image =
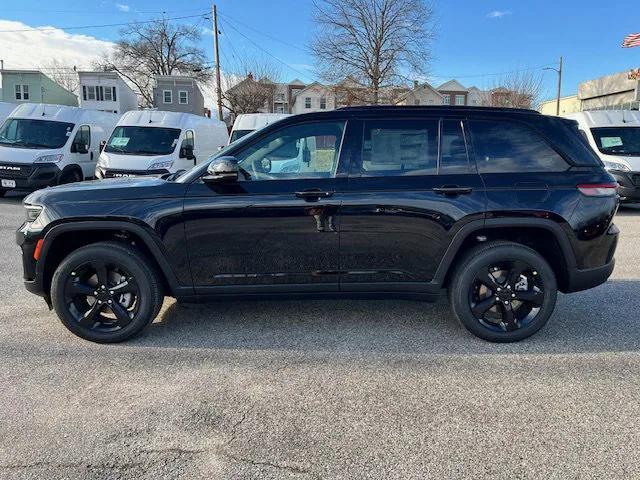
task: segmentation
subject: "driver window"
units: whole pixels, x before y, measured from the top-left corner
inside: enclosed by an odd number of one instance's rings
[[[192,148],[194,147],[194,135],[193,131],[185,131],[185,135],[181,146],[183,148],[189,146]]]
[[[91,143],[90,128],[87,124],[79,127],[76,134],[73,142],[74,144],[85,145],[89,148]]]
[[[235,155],[245,180],[251,181],[289,179],[320,178],[332,178],[335,174],[339,158],[341,144],[345,122],[313,122],[287,127],[274,133],[262,139]]]

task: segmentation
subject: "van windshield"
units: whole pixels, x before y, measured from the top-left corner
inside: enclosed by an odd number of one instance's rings
[[[74,127],[74,124],[54,121],[44,120],[13,118],[8,118],[0,129],[0,145],[20,148],[35,149],[57,149],[63,147],[66,143]]]
[[[173,128],[129,126],[117,126],[111,136],[105,147],[104,151],[112,153],[118,153],[132,155],[167,155],[172,153],[177,145],[181,130]]]
[[[632,156],[640,156],[640,127],[601,127],[591,129],[595,141],[598,148],[602,154]]]

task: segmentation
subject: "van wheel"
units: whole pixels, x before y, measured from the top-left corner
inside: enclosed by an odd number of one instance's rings
[[[82,181],[82,176],[79,171],[74,169],[75,170],[70,170],[66,172],[63,172],[60,178],[59,183],[60,185],[65,184],[73,183]]]
[[[136,335],[154,319],[160,309],[163,299],[162,287],[157,274],[148,264],[152,263],[137,249],[114,242],[102,242],[80,248],[69,255],[60,264],[52,277],[51,296],[54,309],[64,325],[73,333],[82,338],[99,343],[111,343],[124,341]]]
[[[533,249],[516,243],[498,241],[477,246],[468,252],[458,263],[451,282],[449,292],[451,306],[456,316],[466,329],[478,337],[493,342],[513,342],[522,340],[534,334],[546,324],[554,309],[557,296],[557,284],[555,274],[546,260]]]

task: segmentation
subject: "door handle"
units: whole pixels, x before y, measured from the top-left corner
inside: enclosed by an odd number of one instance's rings
[[[295,192],[296,197],[306,199],[311,199],[328,198],[334,195],[333,191],[309,190]]]
[[[469,194],[474,190],[470,187],[462,187],[455,185],[447,186],[433,188],[434,193],[444,195],[454,195]]]
[[[94,153],[92,150],[90,153],[90,158],[92,161],[94,157]]]

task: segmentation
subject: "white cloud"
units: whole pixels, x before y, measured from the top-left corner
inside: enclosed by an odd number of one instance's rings
[[[41,66],[49,64],[54,59],[63,65],[76,66],[80,69],[90,68],[93,62],[101,58],[113,49],[114,43],[97,39],[88,35],[67,33],[63,30],[52,27],[40,27],[48,30],[39,30],[23,23],[16,21],[0,20],[0,32],[5,32],[0,34],[0,50],[6,69],[36,69]],[[24,30],[18,32],[12,30]]]
[[[118,10],[122,12],[129,12],[130,10],[130,6],[125,4],[117,3],[115,5]]]
[[[503,11],[498,10],[490,12],[485,16],[488,18],[501,18],[505,16],[511,15],[513,13],[510,11]]]

